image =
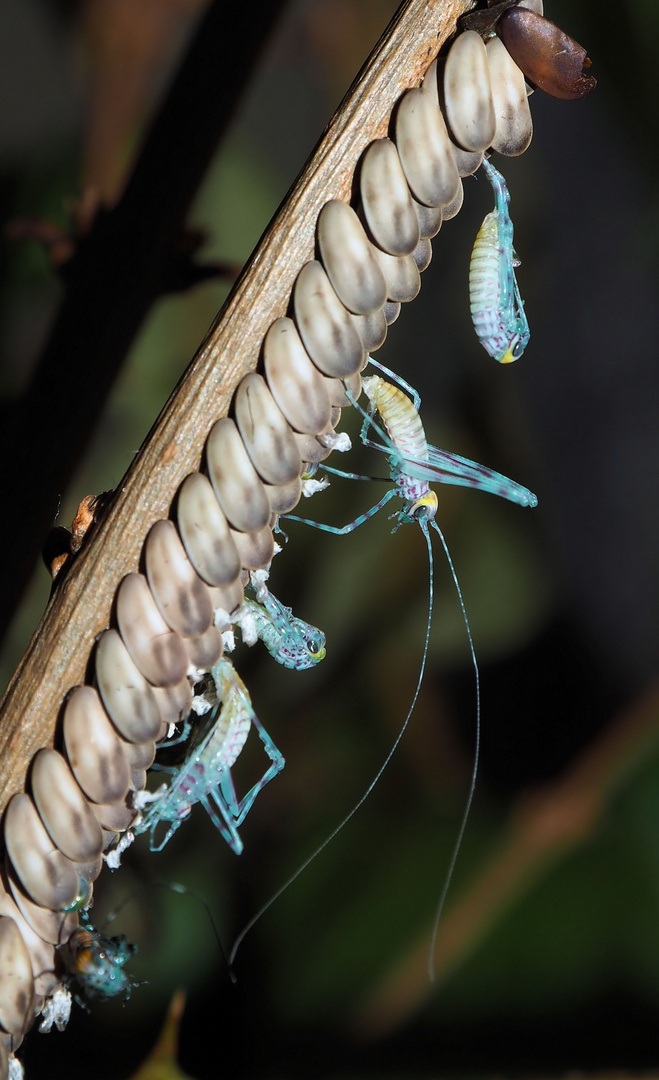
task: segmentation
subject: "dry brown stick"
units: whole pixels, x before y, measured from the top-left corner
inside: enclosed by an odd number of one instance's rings
[[[590,837],[601,820],[608,799],[655,746],[659,735],[659,685],[655,683],[643,696],[622,712],[555,782],[523,795],[514,807],[497,848],[439,923],[434,958],[436,981],[431,984],[428,973],[429,929],[406,953],[351,1013],[352,1028],[363,1038],[380,1038],[403,1024],[478,946],[491,928],[541,876],[549,872],[563,856]]]
[[[313,257],[316,222],[321,206],[330,198],[349,199],[355,166],[367,143],[386,134],[392,108],[404,89],[417,85],[444,41],[454,32],[457,18],[475,5],[473,0],[409,0],[403,3],[332,120],[317,147],[268,228],[222,310],[121,483],[109,511],[53,598],[8,688],[0,708],[0,809],[23,784],[26,768],[36,750],[53,742],[56,720],[67,690],[84,680],[95,636],[108,625],[114,594],[121,577],[137,568],[145,535],[154,521],[167,515],[173,497],[182,479],[199,465],[204,441],[213,422],[227,412],[234,390],[244,375],[256,367],[263,338],[273,320],[285,314],[294,280],[304,262]]]

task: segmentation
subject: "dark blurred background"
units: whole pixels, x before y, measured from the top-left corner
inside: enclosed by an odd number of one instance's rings
[[[232,985],[202,905],[155,883],[176,880],[206,899],[227,948],[245,922],[331,831],[366,789],[403,721],[416,685],[426,626],[429,572],[423,536],[411,526],[392,536],[384,514],[345,539],[289,524],[289,545],[272,566],[272,591],[328,634],[327,659],[310,673],[278,669],[260,646],[235,653],[258,715],[287,759],[286,771],[262,793],[241,830],[246,850],[237,860],[199,807],[162,854],[151,855],[142,837],[119,872],[100,879],[93,919],[98,927],[122,903],[111,932],[125,932],[140,949],[129,970],[140,981],[129,1002],[93,1003],[89,1016],[77,1008],[66,1034],[28,1037],[24,1054],[29,1077],[70,1076],[74,1054],[96,1078],[128,1078],[147,1054],[177,985],[189,991],[181,1035],[181,1065],[191,1077],[417,1077],[649,1070],[659,1064],[659,752],[657,516],[659,368],[656,58],[659,44],[659,7],[651,0],[549,2],[545,12],[588,48],[599,87],[587,100],[564,102],[533,94],[534,140],[522,159],[497,161],[510,185],[520,283],[533,336],[520,363],[501,369],[478,345],[469,319],[467,285],[470,248],[493,194],[482,178],[465,180],[465,207],[440,231],[419,298],[400,315],[377,358],[417,386],[430,442],[487,463],[536,491],[540,506],[532,512],[465,489],[441,489],[439,516],[464,592],[482,676],[482,754],[476,797],[439,934],[435,985],[425,972],[432,920],[466,796],[474,749],[474,677],[455,591],[438,544],[435,565],[436,601],[426,676],[414,716],[396,756],[364,808],[245,938]],[[0,197],[9,231],[46,235],[26,220],[45,220],[55,262],[65,259],[72,215],[85,227],[85,207],[117,202],[140,137],[208,5],[200,0],[4,0],[0,7]],[[396,6],[384,0],[299,0],[285,7],[194,203],[190,222],[208,235],[202,258],[238,266],[245,260]],[[49,492],[53,522],[68,525],[82,496],[115,487],[229,290],[227,280],[212,279],[153,305],[130,350],[87,452],[67,490]],[[0,301],[2,393],[10,411],[26,388],[64,290],[44,246],[35,239],[4,239]],[[6,638],[1,677],[6,684],[48,599],[49,575],[39,566]],[[341,525],[375,502],[384,487],[337,480],[301,511]],[[334,465],[383,476],[384,459],[357,449]],[[4,469],[16,473],[29,454],[29,425]],[[344,412],[343,426],[357,439],[357,424]]]

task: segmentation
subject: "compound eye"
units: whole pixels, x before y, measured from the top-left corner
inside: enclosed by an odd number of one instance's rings
[[[524,351],[524,347],[521,341],[518,339],[512,351],[513,358],[517,359],[521,356]]]

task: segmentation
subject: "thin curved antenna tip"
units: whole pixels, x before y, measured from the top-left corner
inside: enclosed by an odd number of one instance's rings
[[[233,985],[237,984],[237,978],[232,967],[231,959],[227,957],[210,905],[203,895],[188,887],[177,882],[172,882],[161,880],[154,880],[148,884],[154,887],[166,889],[177,894],[189,896],[201,905],[206,912],[222,958],[226,965],[229,977]]]
[[[248,922],[236,937],[228,957],[229,971],[233,972],[233,965],[239,948],[248,933],[267,911],[317,857],[337,836],[361,807],[372,792],[389,764],[407,728],[418,699],[425,672],[432,619],[434,596],[433,565],[432,548],[426,520],[418,519],[428,546],[430,568],[429,581],[429,601],[427,625],[422,659],[414,695],[406,717],[383,763],[364,793],[355,805],[321,844],[276,891]]]
[[[462,592],[448,547],[442,531],[433,519],[431,523],[440,538],[454,582],[464,620],[475,678],[476,702],[476,733],[473,765],[467,798],[442,890],[434,918],[428,954],[428,974],[431,984],[435,981],[436,973],[434,959],[439,925],[454,872],[473,802],[479,766],[481,733],[481,712],[480,675],[470,626]]]

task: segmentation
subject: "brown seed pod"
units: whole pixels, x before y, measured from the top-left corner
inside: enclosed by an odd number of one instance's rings
[[[517,0],[502,0],[497,3],[490,2],[488,8],[476,10],[461,17],[459,21],[459,29],[470,29],[476,31],[485,39],[490,35],[499,19],[504,12],[517,3]]]
[[[504,12],[497,24],[497,32],[511,56],[532,83],[553,97],[569,100],[580,98],[590,93],[596,87],[596,78],[584,75],[582,69],[591,65],[585,49],[553,23],[532,11],[517,7]]]
[[[91,526],[97,523],[101,515],[108,505],[113,492],[107,491],[96,495],[85,496],[79,504],[77,511],[72,524],[71,550],[74,554],[78,552],[82,546],[85,537]]]

